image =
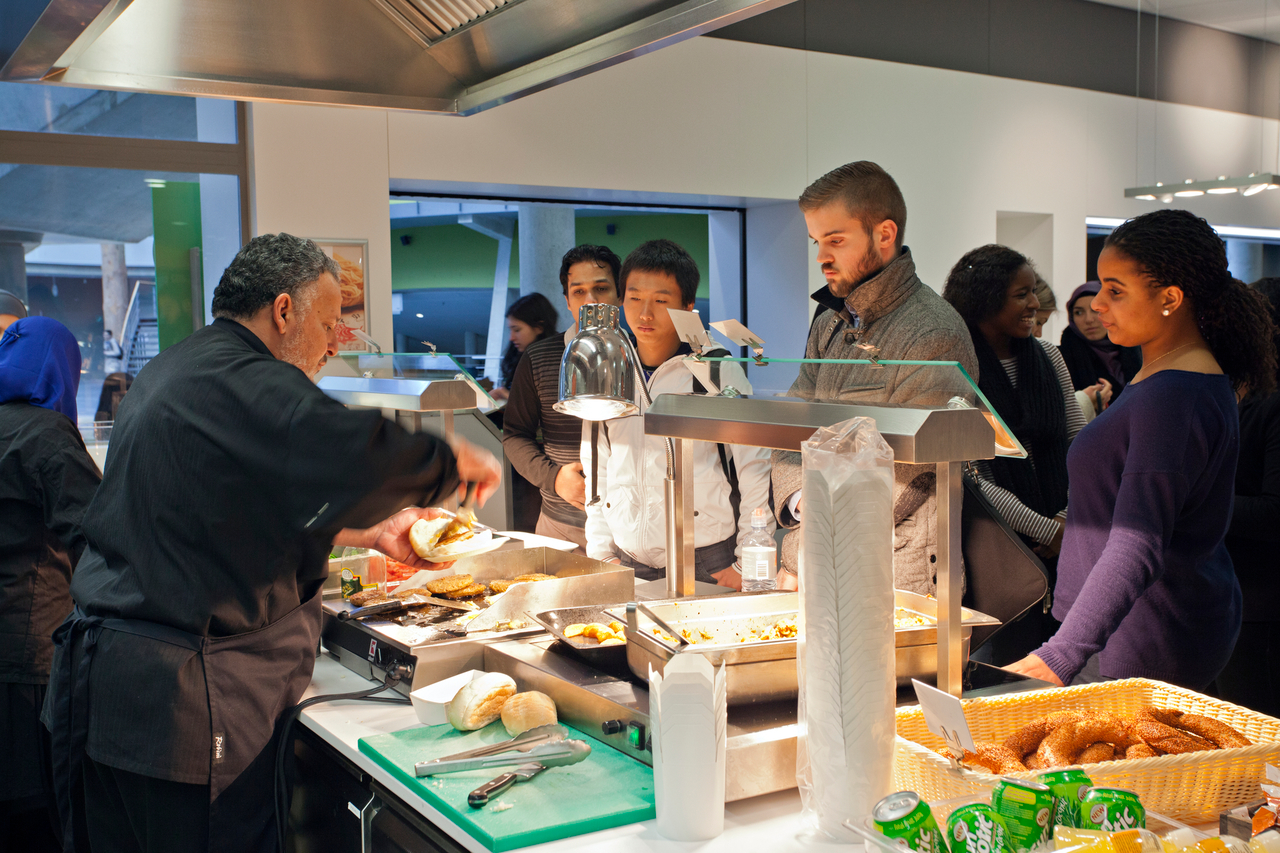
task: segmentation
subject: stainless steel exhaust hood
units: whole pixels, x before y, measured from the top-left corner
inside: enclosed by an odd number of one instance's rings
[[[35,81],[84,87],[253,100],[284,101],[374,107],[468,115],[784,5],[790,0],[349,0],[5,0],[4,31],[0,36],[0,81]]]

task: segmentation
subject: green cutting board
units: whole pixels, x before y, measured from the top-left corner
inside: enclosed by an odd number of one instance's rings
[[[417,728],[361,739],[358,748],[409,788],[495,853],[656,818],[652,769],[596,739],[570,728],[570,737],[588,741],[593,752],[578,765],[550,768],[528,781],[517,783],[481,809],[467,806],[467,793],[506,771],[492,769],[418,778],[414,774],[414,764],[510,739],[500,721],[475,732],[457,732],[449,724]],[[503,802],[512,808],[499,811],[494,807]]]

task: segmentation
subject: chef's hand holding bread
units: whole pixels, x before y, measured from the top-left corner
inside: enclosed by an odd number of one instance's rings
[[[446,569],[453,563],[446,552],[433,561],[422,558],[412,545],[411,532],[417,522],[433,522],[444,517],[441,527],[451,520],[441,509],[410,507],[367,529],[344,529],[334,538],[333,547],[347,546],[374,549],[412,568]],[[477,482],[476,502],[482,506],[501,483],[501,465],[488,451],[462,439],[455,438],[451,444],[455,457],[459,483]],[[459,552],[473,548],[480,543],[473,543],[470,547],[457,549]]]

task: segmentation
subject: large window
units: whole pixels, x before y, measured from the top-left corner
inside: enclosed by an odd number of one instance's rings
[[[131,379],[150,357],[208,322],[213,285],[246,237],[244,113],[234,102],[8,83],[0,85],[0,287],[22,298],[30,314],[55,318],[72,330],[80,344],[83,364],[78,403],[80,426],[89,434],[105,432],[94,421],[110,421]]]
[[[688,251],[699,268],[701,280],[694,306],[707,320],[722,319],[717,295],[725,285],[739,292],[742,286],[740,265],[729,271],[711,262],[714,254],[727,252],[736,259],[741,250],[738,224],[728,230],[734,246],[715,245],[713,215],[730,216],[740,224],[739,210],[565,202],[467,199],[398,195],[391,198],[393,321],[396,351],[421,352],[431,346],[454,355],[476,375],[498,380],[498,364],[508,344],[504,312],[522,293],[543,292],[562,313],[559,332],[571,325],[558,280],[558,259],[567,247],[585,243],[607,246],[622,258],[645,241],[661,238],[673,240]],[[552,263],[522,264],[522,251],[549,255]],[[529,283],[521,278],[536,268],[541,280]],[[521,224],[538,226],[522,236]]]

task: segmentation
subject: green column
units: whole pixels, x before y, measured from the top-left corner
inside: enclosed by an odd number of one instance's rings
[[[163,350],[192,333],[191,249],[202,249],[199,183],[166,181],[152,183],[152,199],[159,348]]]

